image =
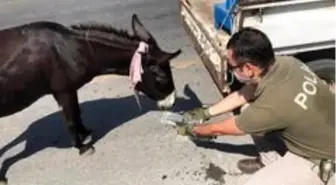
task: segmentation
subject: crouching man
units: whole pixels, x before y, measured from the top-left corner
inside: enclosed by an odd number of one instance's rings
[[[227,45],[227,61],[230,69],[238,80],[246,84],[241,90],[234,92],[214,105],[207,108],[197,108],[184,113],[185,118],[196,120],[207,120],[212,117],[244,105],[245,109],[237,116],[222,121],[203,124],[189,125],[182,128],[187,135],[195,137],[227,135],[236,135],[251,134],[260,155],[255,159],[243,159],[238,162],[238,168],[245,173],[254,173],[245,185],[307,185],[334,184],[335,162],[335,96],[326,84],[319,78],[304,64],[293,57],[275,56],[271,43],[267,36],[258,30],[251,28],[245,28],[232,36]],[[286,150],[282,153],[279,145],[268,138],[276,138],[284,144]]]

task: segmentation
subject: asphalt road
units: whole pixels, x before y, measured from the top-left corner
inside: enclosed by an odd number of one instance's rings
[[[85,125],[94,131],[94,135],[100,139],[95,143],[96,153],[91,156],[79,156],[77,150],[69,147],[69,137],[60,115],[55,101],[49,96],[44,97],[23,111],[8,117],[1,118],[0,130],[1,134],[0,147],[0,160],[9,166],[7,176],[11,185],[126,185],[155,185],[162,184],[177,185],[232,184],[241,185],[249,176],[237,176],[230,174],[239,172],[236,168],[235,164],[238,159],[253,155],[249,137],[221,137],[211,144],[197,146],[185,138],[176,135],[176,131],[169,126],[161,124],[159,120],[163,113],[154,109],[154,103],[145,98],[140,98],[145,110],[140,113],[128,84],[128,79],[116,76],[104,76],[96,79],[79,90],[79,95]],[[67,24],[89,21],[99,21],[130,29],[131,25],[131,15],[136,12],[140,19],[157,39],[161,47],[170,51],[179,48],[183,49],[183,54],[173,61],[173,73],[180,98],[175,109],[182,110],[194,107],[198,105],[212,103],[220,99],[220,95],[206,70],[195,54],[186,35],[181,26],[179,20],[178,5],[176,0],[124,0],[120,1],[102,0],[60,0],[56,1],[48,0],[2,0],[0,4],[0,27],[6,27],[36,20],[52,20]]]

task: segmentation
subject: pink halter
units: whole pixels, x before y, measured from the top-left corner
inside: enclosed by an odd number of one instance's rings
[[[142,76],[143,71],[142,64],[141,53],[147,52],[148,46],[145,42],[140,42],[138,47],[133,56],[131,61],[129,73],[129,77],[131,81],[131,86],[134,88],[137,83],[142,81],[141,74]]]
[[[136,101],[141,112],[142,110],[142,109],[138,95],[138,93],[134,88],[137,83],[142,81],[142,80],[141,76],[143,72],[142,63],[142,57],[141,53],[147,52],[148,48],[148,45],[144,42],[140,42],[138,47],[133,56],[131,61],[129,73],[129,77],[131,81],[131,87],[133,88]]]

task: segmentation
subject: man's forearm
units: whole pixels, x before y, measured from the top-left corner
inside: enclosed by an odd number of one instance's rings
[[[227,135],[241,135],[245,133],[239,129],[236,124],[235,121],[234,117],[230,117],[232,118],[226,119],[226,120],[214,123],[204,124],[198,125],[193,128],[193,133],[194,133],[201,136],[208,136]]]
[[[255,89],[255,86],[250,85],[246,85],[243,87],[238,91],[232,93],[226,97],[222,100],[208,108],[208,111],[211,116],[214,116],[231,111],[236,108],[241,106],[245,104],[251,99],[252,99]]]
[[[208,108],[208,111],[211,116],[214,116],[231,111],[236,108],[243,105],[247,102],[238,92],[234,92],[226,97],[222,100]]]

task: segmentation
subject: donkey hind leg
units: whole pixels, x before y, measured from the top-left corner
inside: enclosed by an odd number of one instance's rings
[[[79,151],[80,155],[84,154],[91,155],[95,152],[95,150],[92,145],[93,144],[84,144],[85,140],[87,140],[87,138],[91,137],[91,131],[88,131],[84,126],[81,121],[80,108],[78,103],[78,99],[76,91],[71,93],[58,93],[54,94],[55,99],[62,108],[62,112],[65,120],[67,124],[69,133],[72,137],[72,141],[74,145]]]
[[[3,161],[0,171],[0,185],[6,185],[8,184],[8,180],[6,176],[7,173],[11,166],[13,166],[13,165],[21,160],[33,155],[35,153],[38,151],[42,150],[44,148],[38,148],[31,150],[33,149],[28,148],[28,144],[26,144],[25,149],[17,154],[8,158]],[[27,139],[27,143],[29,142]]]
[[[6,185],[8,180],[7,179],[6,174],[9,168],[15,163],[21,159],[27,157],[31,155],[31,153],[24,152],[27,150],[27,143],[25,148],[24,151],[20,152],[20,154],[22,153],[26,153],[26,155],[22,157],[20,157],[21,156],[17,154],[17,155],[8,159],[5,159],[1,167],[0,172],[0,185]],[[19,144],[25,141],[28,142],[26,135],[26,132],[17,137],[5,146],[0,149],[0,157],[4,157],[3,156],[6,152],[14,147]],[[19,157],[15,157],[18,156],[20,156]]]

